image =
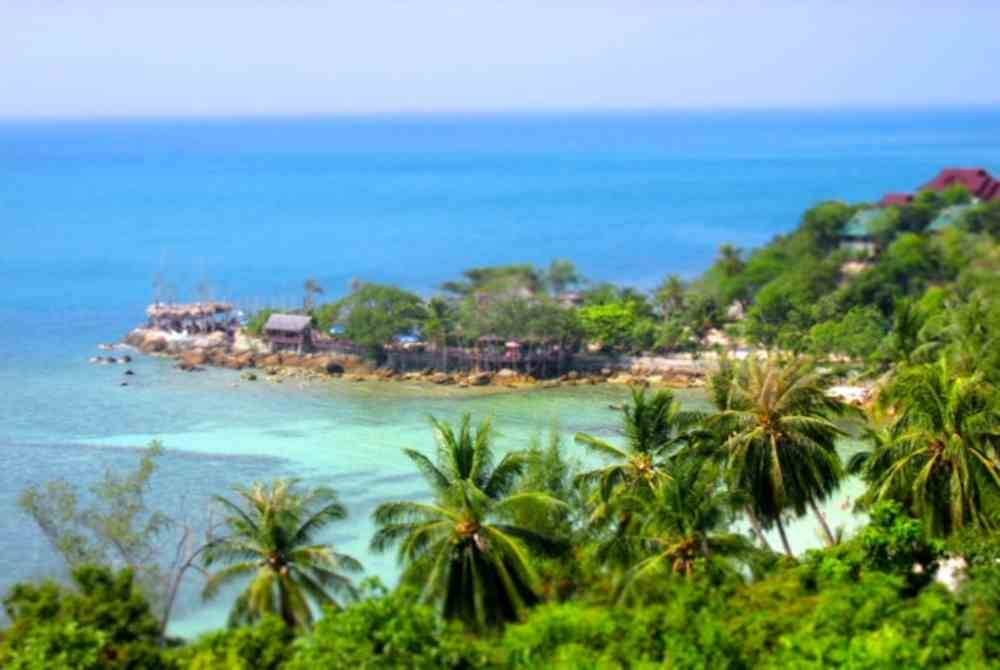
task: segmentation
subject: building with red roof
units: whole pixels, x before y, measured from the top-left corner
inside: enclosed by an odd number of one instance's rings
[[[904,206],[909,204],[913,201],[914,197],[912,194],[906,193],[888,193],[880,200],[878,204],[881,207],[898,206]]]
[[[972,196],[984,201],[1000,199],[1000,184],[987,170],[980,168],[945,168],[932,181],[924,185],[921,190],[942,191],[955,186],[963,186]]]

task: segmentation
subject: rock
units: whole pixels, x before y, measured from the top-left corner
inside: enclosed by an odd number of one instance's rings
[[[168,342],[166,337],[160,333],[150,332],[143,338],[139,348],[146,353],[159,353],[165,351],[168,347]]]
[[[123,374],[127,376],[133,376],[135,373],[130,369],[126,369]]]
[[[600,370],[600,375],[605,378],[610,378],[612,375],[612,370],[609,368],[605,367]]]
[[[634,385],[637,381],[635,377],[629,374],[625,373],[620,373],[616,376],[608,378],[608,383],[613,384],[630,385]]]
[[[342,365],[334,361],[326,361],[323,367],[323,370],[326,374],[338,376],[343,375],[345,371]]]
[[[137,349],[141,349],[144,341],[149,334],[154,331],[142,328],[138,328],[131,331],[124,339],[124,343]]]
[[[541,383],[541,388],[557,388],[561,386],[561,382],[557,379],[555,380],[547,380]]]
[[[304,357],[294,353],[285,353],[281,355],[281,364],[287,367],[300,367],[308,365],[308,361]]]
[[[229,342],[226,333],[217,331],[207,334],[194,337],[194,346],[202,348],[211,349],[228,347]]]
[[[244,330],[240,329],[235,333],[232,349],[235,353],[243,353],[247,352],[255,354],[266,354],[269,350],[269,344],[262,339],[247,334]]]
[[[257,381],[258,377],[255,373],[251,372],[246,372],[241,375],[241,378],[247,381]]]
[[[514,370],[504,368],[495,373],[494,377],[499,380],[512,380],[518,378],[518,373]]]
[[[235,355],[220,354],[212,357],[215,364],[229,369],[240,370],[249,367],[253,367],[254,361],[252,354],[246,353],[247,354]]]
[[[274,367],[282,365],[282,354],[274,353],[261,357],[258,361],[258,367]]]
[[[453,383],[453,378],[448,374],[443,372],[439,372],[431,375],[428,379],[431,383],[442,385],[449,384]]]
[[[569,380],[575,380],[579,379],[580,375],[577,371],[574,370],[569,372],[566,375]]]
[[[132,357],[129,355],[124,355],[118,359],[120,363],[124,363],[126,364],[132,362]]]
[[[124,381],[120,382],[119,386],[123,386],[122,387],[128,386],[128,382]]]
[[[478,373],[473,373],[468,376],[466,380],[467,384],[473,386],[484,386],[489,384],[492,379],[492,375],[487,372],[480,372]]]
[[[458,389],[459,388],[467,388],[469,387],[469,383],[465,381],[462,381],[457,384]]]
[[[180,359],[181,363],[191,366],[200,366],[208,363],[209,358],[207,353],[203,350],[199,349],[189,351],[185,352],[180,355]]]

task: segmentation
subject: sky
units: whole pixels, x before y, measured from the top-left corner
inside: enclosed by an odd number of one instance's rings
[[[682,1],[458,0],[226,1],[0,0],[0,118],[200,117],[574,110],[578,111],[728,108],[978,105],[1000,103],[1000,0],[869,0],[776,0]]]

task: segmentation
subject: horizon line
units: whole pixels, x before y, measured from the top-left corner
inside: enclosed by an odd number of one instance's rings
[[[600,108],[568,107],[422,110],[421,109],[354,111],[231,113],[227,112],[190,114],[178,113],[68,115],[0,115],[0,124],[15,124],[141,122],[313,121],[338,120],[373,121],[386,121],[412,119],[453,119],[526,118],[657,116],[700,114],[720,114],[812,113],[816,114],[860,112],[877,113],[953,111],[1000,111],[1000,100],[990,102],[905,103],[894,105],[883,103],[855,103],[840,105],[797,105],[697,106],[604,107]]]

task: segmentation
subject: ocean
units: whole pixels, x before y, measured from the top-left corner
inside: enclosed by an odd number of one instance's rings
[[[399,450],[408,446],[431,449],[428,413],[455,418],[465,411],[496,417],[502,448],[513,448],[555,425],[567,436],[578,429],[612,434],[620,389],[564,390],[497,396],[348,382],[306,387],[240,383],[234,372],[179,373],[167,361],[139,358],[129,387],[119,387],[121,367],[88,364],[98,343],[118,340],[141,319],[156,282],[177,299],[226,298],[248,307],[299,304],[303,280],[313,276],[333,300],[355,279],[397,283],[426,294],[467,267],[510,262],[544,263],[569,257],[587,277],[649,288],[670,272],[691,278],[707,266],[721,242],[751,248],[794,228],[806,207],[822,199],[875,200],[887,191],[913,190],[945,166],[980,166],[1000,171],[1000,109],[948,109],[445,117],[0,123],[0,518],[0,591],[21,579],[60,574],[60,565],[37,530],[16,509],[17,494],[28,485],[62,477],[86,488],[107,468],[134,464],[137,448],[156,437],[169,449],[154,485],[153,502],[197,517],[209,495],[252,480],[289,475],[336,486],[353,514],[330,537],[388,582],[397,574],[392,556],[372,556],[367,549],[370,510],[382,499],[420,495],[423,488]],[[191,592],[183,601],[175,629],[182,634],[220,623],[226,602],[203,606]],[[816,542],[810,524],[796,534],[797,547]]]

